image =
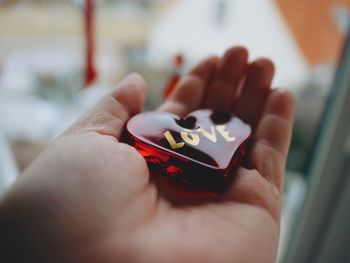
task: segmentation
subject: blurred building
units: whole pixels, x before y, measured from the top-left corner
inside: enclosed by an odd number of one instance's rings
[[[350,14],[350,0],[323,0],[315,1],[295,0],[291,1],[287,0],[278,0],[277,3],[284,17],[298,44],[298,45],[308,64],[313,66],[325,63],[330,63],[334,64],[337,62],[349,24]]]

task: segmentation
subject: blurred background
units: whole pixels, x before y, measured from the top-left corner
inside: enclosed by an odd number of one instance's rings
[[[130,72],[136,71],[145,76],[150,90],[145,108],[153,109],[160,103],[166,90],[172,87],[181,74],[201,59],[213,54],[222,54],[225,49],[233,45],[244,45],[250,50],[250,60],[262,56],[271,58],[277,67],[274,85],[290,89],[296,94],[297,108],[291,148],[287,166],[280,259],[287,253],[305,196],[311,183],[310,171],[322,127],[322,119],[329,108],[326,103],[333,91],[335,74],[344,53],[345,41],[350,25],[350,0],[94,0],[0,0],[0,190],[7,188],[26,166],[39,154],[41,150],[118,81]]]

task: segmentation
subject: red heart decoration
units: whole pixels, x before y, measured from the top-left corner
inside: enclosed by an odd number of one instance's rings
[[[152,175],[165,175],[178,183],[182,183],[195,189],[200,189],[211,192],[223,192],[229,176],[245,152],[244,145],[251,133],[251,127],[238,118],[230,114],[221,112],[217,112],[207,109],[192,112],[184,118],[169,113],[159,112],[148,112],[137,115],[130,119],[126,128],[127,142],[132,145],[143,155],[146,160]]]

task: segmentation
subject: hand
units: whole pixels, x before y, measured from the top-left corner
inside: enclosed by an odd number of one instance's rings
[[[270,88],[274,70],[272,63],[266,59],[259,59],[248,65],[247,52],[244,48],[236,47],[228,50],[222,58],[213,57],[202,62],[184,76],[169,99],[158,110],[184,115],[198,108],[206,107],[232,111],[252,126],[254,130],[254,141],[249,153],[247,166],[238,168],[232,185],[221,201],[195,205],[174,206],[158,193],[157,187],[151,182],[145,161],[132,147],[119,142],[122,130],[127,120],[133,115],[141,111],[145,95],[145,84],[140,76],[133,74],[121,82],[113,93],[105,97],[90,111],[81,118],[38,157],[17,181],[4,198],[0,206],[0,254],[7,255],[7,261],[15,262],[98,262],[275,262],[279,236],[279,226],[284,169],[291,133],[293,105],[293,99],[289,92]]]

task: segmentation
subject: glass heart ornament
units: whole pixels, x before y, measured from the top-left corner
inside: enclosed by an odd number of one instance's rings
[[[214,193],[223,193],[236,167],[240,164],[246,153],[246,144],[251,134],[251,130],[250,126],[237,117],[231,114],[223,112],[218,112],[207,109],[203,109],[192,112],[185,117],[180,117],[170,113],[162,112],[147,112],[139,114],[130,119],[126,126],[125,135],[125,141],[134,147],[146,160],[151,176],[162,177],[190,189]]]

